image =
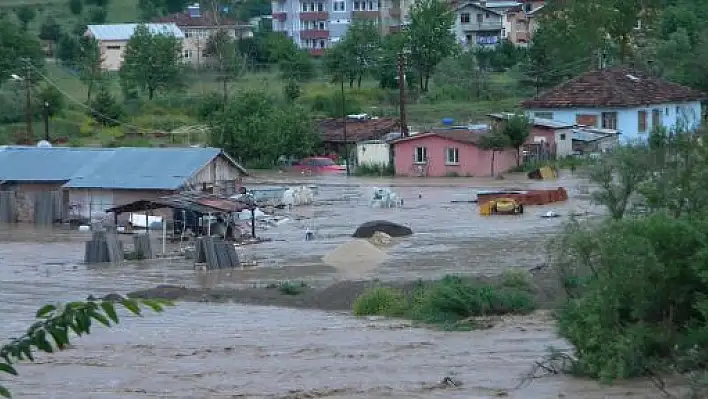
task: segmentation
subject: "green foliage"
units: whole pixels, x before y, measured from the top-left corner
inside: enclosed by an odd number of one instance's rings
[[[507,279],[501,285],[490,285],[480,284],[457,276],[447,276],[440,280],[432,282],[422,282],[408,295],[404,295],[401,291],[383,287],[375,287],[366,291],[354,302],[354,315],[378,315],[404,317],[430,324],[440,325],[447,328],[459,327],[469,322],[472,317],[511,314],[527,314],[535,309],[535,302],[529,285],[520,283],[518,278],[512,281]],[[505,285],[511,281],[516,285]]]
[[[154,34],[150,32],[146,25],[139,25],[128,42],[125,50],[123,63],[120,72],[120,78],[128,88],[135,87],[147,92],[148,97],[151,101],[157,91],[168,91],[181,87],[183,71],[181,60],[181,43],[173,35],[159,34]]]
[[[378,315],[392,317],[398,317],[404,315],[408,307],[407,299],[400,290],[384,287],[374,287],[369,289],[355,299],[353,306],[353,314],[357,316]]]
[[[351,91],[345,91],[344,100],[340,91],[330,89],[325,91],[315,90],[309,91],[301,97],[299,102],[309,108],[316,114],[323,117],[338,118],[342,118],[342,101],[344,101],[344,112],[348,115],[360,113],[363,107],[363,103],[356,94]]]
[[[115,126],[119,124],[119,119],[123,113],[122,107],[115,100],[105,85],[101,85],[97,96],[91,103],[91,109],[90,113],[94,120],[104,126]]]
[[[453,30],[455,14],[446,2],[439,0],[422,0],[414,3],[410,12],[410,24],[407,31],[411,63],[420,75],[422,91],[428,91],[428,82],[437,65],[444,59],[456,52],[458,48]]]
[[[283,89],[283,93],[286,100],[292,103],[296,101],[300,97],[301,93],[300,87],[295,80],[289,79]]]
[[[305,50],[298,50],[283,56],[278,63],[282,78],[286,80],[305,81],[312,79],[315,74],[315,66],[311,57]]]
[[[36,68],[42,68],[44,61],[44,57],[40,43],[37,37],[26,32],[6,17],[0,17],[0,75],[4,80],[12,74],[20,76],[25,76],[27,67],[22,58],[28,58],[31,64]]]
[[[34,107],[39,110],[46,111],[50,117],[56,116],[58,114],[65,108],[65,99],[63,94],[53,86],[48,85],[41,90],[38,95],[37,98],[39,104]]]
[[[393,164],[389,163],[388,165],[378,164],[365,164],[367,163],[358,165],[353,173],[357,176],[376,176],[380,177],[387,176],[395,176],[395,169]]]
[[[362,78],[370,73],[375,67],[379,50],[381,47],[381,37],[377,26],[371,22],[367,21],[355,21],[349,28],[343,39],[332,48],[327,50],[325,64],[335,81],[339,82],[343,79],[347,79],[351,88],[356,80],[358,88],[361,88]]]
[[[172,304],[168,302],[155,300],[136,300],[119,297],[115,300],[97,300],[90,298],[86,301],[71,302],[64,305],[56,305],[48,304],[39,309],[36,314],[38,321],[31,325],[25,334],[0,348],[0,372],[15,376],[19,375],[14,366],[15,362],[25,360],[34,361],[34,355],[37,351],[48,353],[66,349],[70,346],[72,333],[80,337],[91,333],[94,322],[109,327],[120,322],[116,305],[120,305],[133,315],[141,316],[143,312],[143,307],[148,307],[157,312],[162,312],[164,307]],[[0,397],[11,398],[10,391],[0,384]]]
[[[485,150],[493,152],[492,153],[490,168],[490,175],[494,176],[495,171],[494,168],[495,160],[495,156],[496,152],[500,152],[510,148],[511,144],[509,136],[502,134],[499,132],[494,131],[481,137],[479,143],[479,147]]]
[[[521,62],[526,54],[526,50],[524,48],[517,46],[508,40],[504,39],[499,45],[491,48],[487,47],[478,47],[473,52],[477,59],[479,65],[484,68],[499,72],[505,71]]]
[[[36,11],[33,7],[29,6],[23,6],[16,9],[15,12],[18,19],[22,25],[23,31],[27,31],[30,22],[34,20],[36,16]]]
[[[230,37],[226,30],[221,29],[209,38],[207,45],[207,52],[216,58],[218,74],[223,88],[222,94],[225,102],[227,101],[228,93],[228,83],[233,80],[237,79],[244,71],[244,61],[237,51],[237,45],[234,39]]]
[[[104,81],[104,74],[102,68],[102,54],[97,40],[92,37],[86,36],[82,36],[78,41],[78,50],[75,67],[79,70],[79,76],[81,80],[87,87],[87,103],[91,104],[91,98],[95,85]]]
[[[282,282],[278,284],[278,288],[281,293],[285,295],[295,296],[304,293],[308,286],[305,282],[301,282],[297,283],[291,282]]]
[[[88,11],[88,22],[92,24],[105,24],[108,14],[107,9],[102,7],[91,7]]]
[[[298,157],[310,155],[315,149],[319,141],[319,136],[311,119],[308,112],[297,105],[283,103],[262,92],[246,91],[237,94],[228,104],[225,112],[216,114],[209,120],[212,144],[225,150],[240,159],[247,160],[258,160],[274,165],[280,155],[292,155]]]
[[[498,129],[498,134],[505,136],[508,140],[508,146],[512,148],[516,149],[516,156],[517,166],[520,166],[522,157],[521,155],[522,147],[530,135],[532,126],[529,118],[522,114],[515,114],[503,121]]]
[[[61,27],[54,18],[49,17],[41,24],[40,29],[39,38],[43,40],[57,41],[61,35]]]
[[[77,16],[82,14],[83,8],[84,5],[83,0],[69,0],[69,8],[72,14]]]

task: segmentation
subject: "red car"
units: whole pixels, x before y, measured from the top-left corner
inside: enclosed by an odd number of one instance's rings
[[[300,172],[309,174],[328,173],[341,173],[346,171],[346,166],[338,165],[330,158],[326,157],[309,157],[301,160],[293,164],[293,169]]]

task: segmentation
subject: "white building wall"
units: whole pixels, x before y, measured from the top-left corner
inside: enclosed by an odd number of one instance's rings
[[[357,144],[357,157],[359,165],[380,165],[385,167],[389,166],[390,160],[390,148],[389,144],[381,142],[366,142]]]
[[[606,112],[617,112],[617,129],[621,133],[620,138],[623,143],[639,140],[646,140],[649,134],[654,128],[652,121],[652,110],[659,110],[661,114],[661,125],[670,130],[695,130],[700,126],[702,113],[701,105],[699,101],[680,103],[668,103],[627,108],[583,108],[561,109],[528,109],[529,116],[541,117],[546,118],[550,116],[553,120],[566,123],[576,123],[577,115],[597,115],[597,127],[601,129],[602,118],[601,113]],[[645,111],[647,115],[647,128],[645,132],[639,132],[639,111]]]

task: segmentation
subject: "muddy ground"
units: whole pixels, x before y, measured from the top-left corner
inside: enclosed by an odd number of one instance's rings
[[[356,281],[340,281],[326,287],[311,287],[298,281],[289,281],[288,283],[300,288],[299,292],[294,294],[284,293],[278,284],[272,284],[261,287],[237,288],[200,288],[171,285],[160,285],[149,289],[133,291],[127,295],[132,298],[151,299],[163,299],[173,301],[205,302],[222,303],[230,302],[251,305],[284,307],[330,311],[351,311],[353,304],[357,297],[373,286],[389,287],[399,289],[406,293],[410,292],[419,284],[418,280],[398,281],[362,280]],[[540,270],[536,268],[530,275],[536,301],[539,308],[548,309],[555,305],[562,294],[556,279],[552,272],[545,268]],[[494,276],[472,278],[480,283],[494,284],[499,282],[499,278]]]

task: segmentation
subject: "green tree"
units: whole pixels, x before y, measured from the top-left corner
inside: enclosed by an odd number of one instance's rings
[[[280,155],[306,156],[313,153],[319,142],[319,136],[308,112],[296,105],[279,103],[275,98],[261,92],[248,91],[237,94],[229,103],[227,109],[222,113],[215,113],[209,122],[211,130],[211,143],[225,150],[245,162],[257,162],[274,165]]]
[[[16,15],[22,26],[23,30],[27,31],[30,23],[35,19],[36,13],[35,9],[29,6],[23,6],[16,9]]]
[[[258,36],[261,42],[260,46],[264,49],[267,54],[266,58],[268,63],[278,63],[283,60],[292,58],[299,50],[292,40],[281,33],[275,32],[267,32],[264,37],[261,38]]]
[[[521,165],[522,153],[522,147],[530,135],[531,127],[531,121],[524,115],[515,114],[502,123],[499,133],[507,137],[510,147],[516,149],[516,156],[517,166]]]
[[[338,44],[326,50],[323,58],[324,66],[327,71],[331,76],[334,83],[339,83],[343,80],[349,82],[350,87],[353,87],[357,72],[356,65],[352,64],[347,48],[340,44]]]
[[[207,45],[207,50],[210,55],[216,58],[217,68],[222,85],[222,92],[224,104],[228,102],[228,84],[243,74],[245,66],[243,59],[239,53],[235,40],[230,36],[226,30],[220,30],[209,38]]]
[[[0,76],[9,77],[12,73],[22,77],[26,75],[27,64],[22,60],[26,58],[29,60],[34,69],[43,67],[44,55],[40,43],[37,37],[29,34],[6,17],[0,19]]]
[[[77,63],[80,78],[87,87],[87,103],[91,104],[91,98],[95,85],[103,80],[103,76],[102,63],[103,59],[98,42],[93,38],[88,36],[84,36],[79,39],[79,51]]]
[[[394,89],[398,88],[398,64],[400,55],[406,52],[408,47],[408,35],[400,32],[387,35],[382,39],[380,48],[377,55],[377,62],[374,67],[374,73],[378,79],[380,88]],[[404,72],[406,79],[407,87],[412,88],[417,87],[417,74],[411,62],[407,62],[404,66]]]
[[[107,327],[118,324],[120,320],[116,310],[116,305],[120,305],[134,315],[141,316],[145,306],[156,312],[162,312],[165,306],[172,305],[168,302],[153,300],[135,300],[121,297],[118,301],[112,301],[107,299],[70,302],[64,305],[46,305],[39,309],[36,314],[37,321],[31,325],[25,334],[0,348],[0,372],[15,376],[19,375],[14,366],[15,362],[25,360],[34,361],[34,355],[37,351],[51,353],[68,348],[71,344],[71,334],[81,336],[90,334],[95,322]],[[5,387],[0,384],[0,396],[11,399],[11,392]]]
[[[91,109],[89,114],[98,122],[104,126],[116,126],[119,124],[119,120],[123,113],[123,109],[116,101],[104,83],[100,87],[97,95],[90,104]]]
[[[497,132],[492,132],[481,137],[478,144],[480,148],[487,151],[491,151],[490,175],[495,177],[495,171],[494,167],[495,163],[495,156],[496,152],[500,152],[510,148],[509,138],[506,136]]]
[[[102,24],[106,22],[107,16],[107,9],[102,7],[90,7],[88,14],[88,22],[92,24]]]
[[[83,0],[69,0],[69,8],[72,14],[77,16],[82,14],[83,8],[84,5]]]
[[[282,78],[286,80],[306,81],[312,79],[315,74],[315,66],[311,56],[304,50],[298,50],[291,54],[285,58],[281,59],[278,63]]]
[[[45,109],[50,117],[56,116],[58,114],[64,109],[65,105],[64,96],[58,89],[51,85],[47,85],[38,94],[36,109],[41,110]]]
[[[407,31],[409,41],[410,61],[419,74],[421,91],[427,92],[429,80],[435,68],[442,60],[456,52],[458,47],[453,31],[455,14],[447,3],[441,0],[422,0],[414,3],[410,12],[410,24]]]
[[[105,8],[109,5],[110,1],[111,0],[86,0],[86,3],[94,5],[98,7]]]
[[[355,79],[357,82],[357,87],[361,87],[362,78],[373,70],[376,63],[376,56],[381,46],[381,36],[377,27],[373,22],[365,21],[355,21],[349,28],[342,41],[335,46],[342,49],[340,51],[345,57],[345,63],[348,67],[349,79],[350,88],[352,87]]]
[[[139,25],[128,42],[125,50],[123,63],[120,72],[120,79],[130,86],[139,88],[148,93],[148,98],[152,100],[156,92],[172,90],[182,85],[183,69],[181,61],[181,44],[178,39],[171,35],[159,33],[153,35],[145,25]]]
[[[488,79],[485,78],[485,74],[479,67],[477,55],[473,52],[464,52],[448,57],[441,62],[436,69],[432,77],[435,94],[444,94],[446,99],[455,100],[460,100],[467,101],[480,99],[489,92],[488,87]]]
[[[301,91],[300,87],[296,81],[292,80],[288,80],[284,88],[284,96],[290,103],[294,103],[301,95]]]
[[[66,33],[62,33],[57,44],[56,56],[64,65],[73,67],[76,66],[78,60],[81,52],[81,46],[77,37],[71,34]]]
[[[42,24],[40,27],[40,31],[39,36],[40,39],[54,42],[58,41],[62,33],[61,28],[54,18],[48,17]]]

